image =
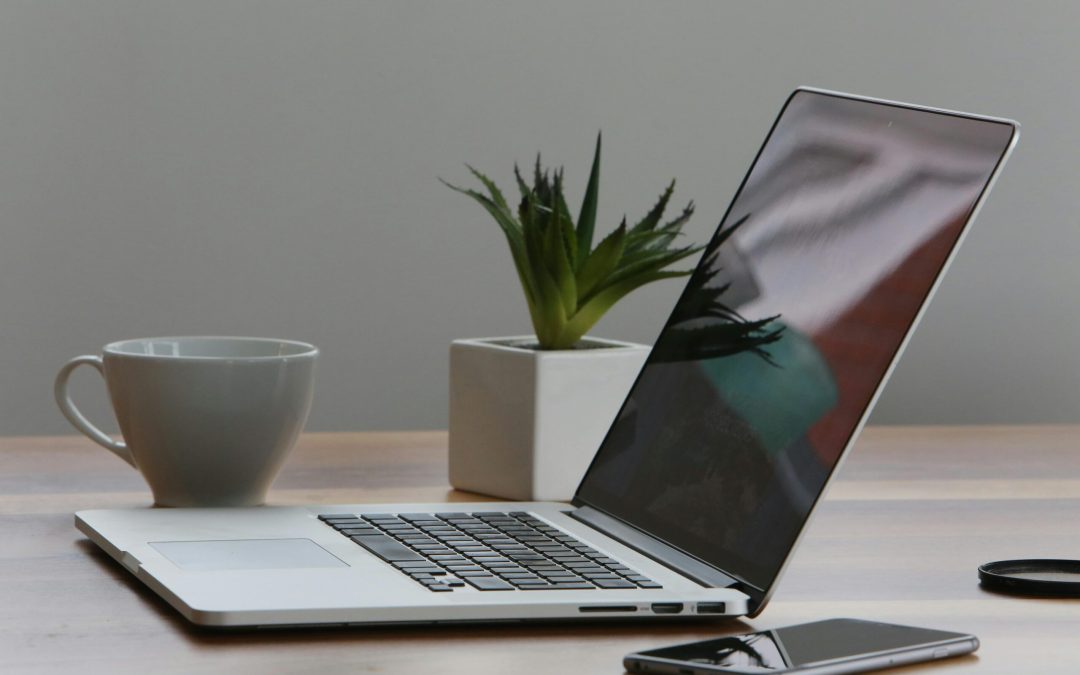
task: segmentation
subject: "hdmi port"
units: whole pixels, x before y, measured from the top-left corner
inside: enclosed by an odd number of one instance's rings
[[[652,603],[651,608],[652,612],[656,614],[677,614],[682,612],[683,608],[683,603]]]
[[[633,612],[637,611],[637,607],[634,605],[620,605],[616,606],[579,606],[579,612],[586,613],[621,612]]]

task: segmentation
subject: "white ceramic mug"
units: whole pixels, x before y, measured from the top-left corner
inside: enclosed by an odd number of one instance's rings
[[[311,406],[317,349],[310,344],[283,340],[237,337],[168,337],[119,341],[103,347],[103,356],[77,356],[62,367],[55,381],[55,397],[62,413],[80,431],[140,471],[149,484],[158,506],[252,506],[264,503],[268,489],[302,429]],[[69,375],[80,365],[91,365],[104,376],[124,441],[117,442],[90,423],[72,402],[68,392]]]

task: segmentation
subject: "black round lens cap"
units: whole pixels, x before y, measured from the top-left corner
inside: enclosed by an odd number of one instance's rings
[[[1021,559],[992,562],[982,565],[978,568],[981,587],[1011,594],[1062,597],[1080,597],[1080,560],[1052,559]]]

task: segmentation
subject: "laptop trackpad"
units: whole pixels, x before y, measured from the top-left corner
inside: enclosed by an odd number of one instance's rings
[[[181,569],[197,571],[210,571],[262,569],[330,568],[348,565],[309,539],[270,539],[149,542],[152,547]]]

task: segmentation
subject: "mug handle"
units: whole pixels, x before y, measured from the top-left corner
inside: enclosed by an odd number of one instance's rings
[[[71,374],[79,365],[89,365],[93,367],[104,377],[105,375],[103,362],[100,357],[92,355],[83,355],[70,360],[61,368],[56,378],[54,386],[54,395],[61,412],[74,427],[95,442],[112,452],[133,467],[137,468],[130,449],[122,442],[116,441],[91,424],[87,419],[75,406],[68,392],[68,382]]]

